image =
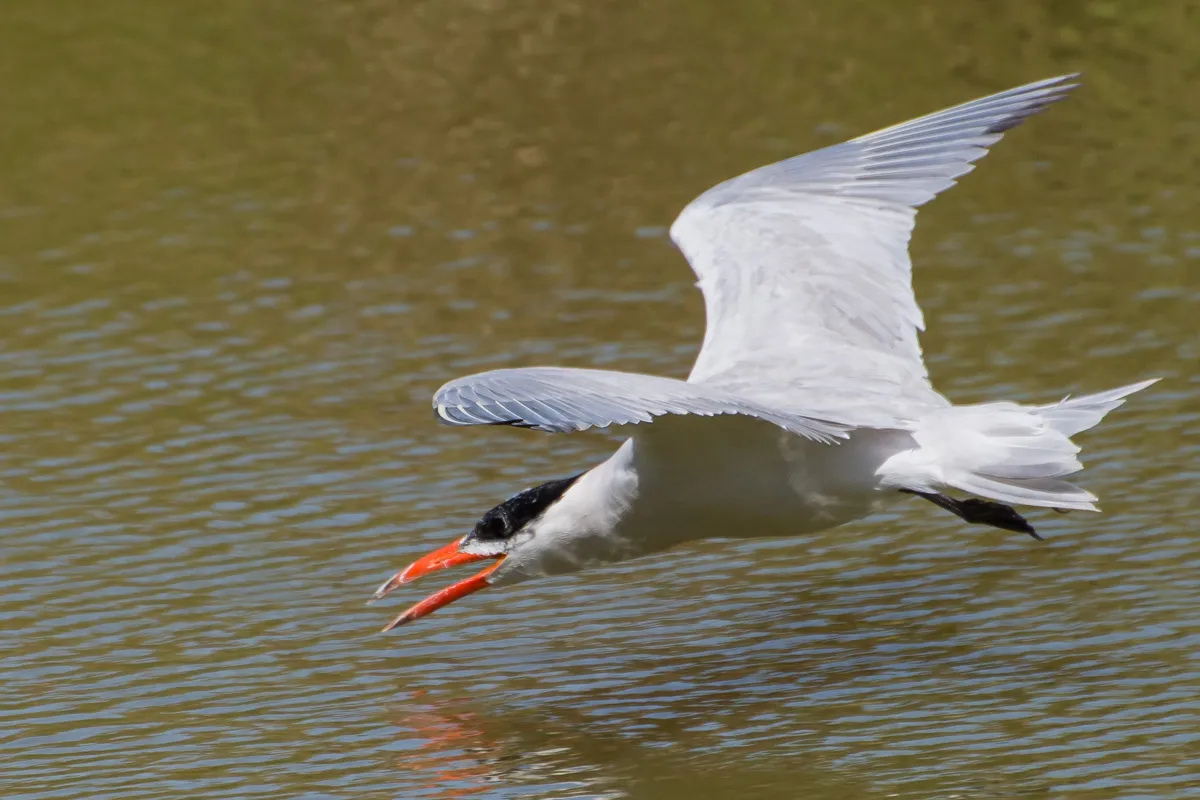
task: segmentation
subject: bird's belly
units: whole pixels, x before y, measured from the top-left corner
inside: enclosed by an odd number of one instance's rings
[[[633,441],[634,457],[638,475],[638,495],[627,521],[632,541],[673,542],[712,537],[773,537],[799,535],[833,527],[874,513],[882,497],[875,472],[881,462],[900,446],[892,433],[859,430],[847,442],[831,445],[814,442],[753,419],[728,417],[691,420],[690,430],[659,431]]]
[[[759,486],[743,492],[734,491],[727,485],[716,486],[699,482],[675,494],[669,510],[644,517],[644,521],[668,539],[675,541],[721,537],[737,539],[754,539],[766,536],[796,536],[830,528],[867,516],[874,510],[877,494],[873,491],[828,492],[819,487]],[[631,524],[638,522],[636,516],[630,519]]]

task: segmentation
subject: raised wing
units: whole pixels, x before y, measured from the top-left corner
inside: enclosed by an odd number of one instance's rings
[[[917,208],[951,185],[1006,131],[1073,89],[1072,76],[1062,76],[1016,88],[749,172],[710,189],[686,207],[671,228],[671,235],[692,266],[705,299],[708,323],[703,345],[689,379],[852,425],[898,426],[919,408],[946,402],[930,387],[917,336],[924,320],[913,294],[908,246]]]
[[[552,432],[568,432],[626,424],[644,423],[664,414],[714,415],[737,414],[763,419],[798,434],[826,443],[845,434],[845,427],[763,406],[718,388],[699,385],[664,377],[604,370],[538,367],[518,369],[501,369],[459,378],[444,385],[434,394],[433,407],[440,420],[453,425],[510,425]]]

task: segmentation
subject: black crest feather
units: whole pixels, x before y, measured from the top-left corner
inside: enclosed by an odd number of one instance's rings
[[[548,507],[561,498],[568,488],[580,477],[581,474],[545,483],[518,493],[512,497],[488,511],[474,527],[472,538],[482,542],[497,541],[509,538],[531,521],[541,515]]]

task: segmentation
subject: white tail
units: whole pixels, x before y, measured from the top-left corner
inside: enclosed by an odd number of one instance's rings
[[[1076,455],[1080,449],[1069,437],[1097,425],[1108,412],[1123,404],[1124,398],[1155,383],[1158,378],[1045,406],[1022,406],[1008,401],[940,409],[921,421],[911,433],[917,447],[893,455],[878,470],[884,486],[934,492],[941,486],[949,486],[983,497],[1014,504],[1095,511],[1095,496],[1061,478],[1083,469]]]

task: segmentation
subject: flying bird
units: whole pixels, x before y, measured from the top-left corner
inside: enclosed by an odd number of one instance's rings
[[[1013,505],[1096,511],[1094,496],[1064,479],[1082,468],[1072,438],[1156,379],[1041,406],[1002,401],[956,406],[932,387],[917,336],[925,325],[912,288],[908,244],[918,208],[955,183],[1006,131],[1070,93],[1074,74],[1031,83],[757,169],[719,184],[692,201],[673,223],[669,234],[694,270],[705,302],[708,327],[688,380],[614,371],[544,367],[493,370],[452,380],[432,398],[437,418],[451,425],[507,425],[559,433],[618,426],[629,436],[607,460],[587,470],[519,493],[488,511],[467,535],[419,559],[381,585],[373,599],[431,572],[487,560],[484,570],[436,592],[395,618],[384,630],[413,621],[478,590],[654,554],[686,541],[710,537],[780,537],[815,532],[859,519],[906,495],[920,497],[966,520],[1040,537]]]

